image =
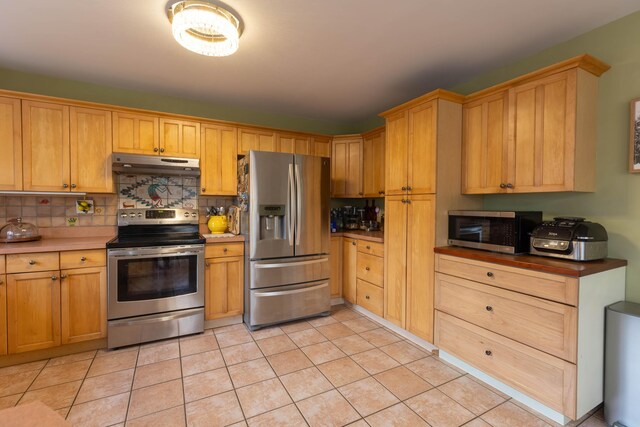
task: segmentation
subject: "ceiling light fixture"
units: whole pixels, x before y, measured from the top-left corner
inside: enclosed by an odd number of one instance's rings
[[[200,1],[181,1],[172,5],[168,12],[169,19],[172,24],[172,33],[177,42],[185,48],[199,54],[209,56],[227,56],[233,54],[238,48],[241,31],[239,19],[227,10],[212,4]]]

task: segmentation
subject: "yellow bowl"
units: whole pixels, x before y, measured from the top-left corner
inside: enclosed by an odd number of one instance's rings
[[[207,224],[210,231],[214,234],[221,234],[225,232],[227,228],[227,217],[224,215],[218,215],[216,216],[211,216],[209,219]]]

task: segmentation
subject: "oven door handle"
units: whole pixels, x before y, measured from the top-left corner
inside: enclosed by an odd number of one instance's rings
[[[109,258],[128,259],[138,259],[155,258],[159,258],[181,256],[185,256],[198,255],[203,252],[197,252],[176,252],[156,254],[138,254],[140,255],[122,254],[123,255],[112,254],[108,255]]]

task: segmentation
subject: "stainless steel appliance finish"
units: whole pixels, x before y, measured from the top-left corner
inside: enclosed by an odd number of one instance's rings
[[[637,401],[640,394],[640,339],[640,304],[622,301],[611,305],[606,308],[605,364],[604,417],[608,426],[616,426],[625,427],[640,426],[640,406]]]
[[[117,217],[118,221],[118,226],[139,225],[158,225],[197,224],[199,215],[197,209],[175,209],[119,209]]]
[[[241,213],[241,232],[246,235],[245,290],[245,322],[252,329],[275,323],[321,314],[328,314],[330,307],[330,294],[328,285],[329,271],[330,229],[330,202],[329,198],[330,166],[329,159],[311,156],[251,151],[247,167],[240,167],[241,180],[248,181],[249,211]]]
[[[112,153],[112,170],[117,173],[134,174],[172,175],[193,176],[200,176],[199,159],[168,157],[122,153]],[[163,153],[163,147],[158,150]]]
[[[530,254],[553,257],[578,261],[588,261],[606,258],[608,254],[608,236],[604,227],[600,224],[588,221],[581,217],[557,217],[552,221],[545,221],[533,230],[530,242]]]

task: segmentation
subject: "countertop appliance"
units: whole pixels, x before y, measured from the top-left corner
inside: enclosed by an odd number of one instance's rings
[[[542,211],[487,211],[455,210],[449,211],[448,232],[448,245],[459,246],[511,254],[517,254],[528,253],[530,234],[534,228],[542,222]]]
[[[118,235],[107,243],[108,298],[107,311],[108,347],[112,348],[200,332],[204,331],[204,237],[198,232],[198,211],[186,209],[120,209],[118,213]]]
[[[200,176],[199,159],[168,157],[152,155],[146,155],[123,153],[112,153],[112,170],[117,173],[136,174],[171,175],[196,176]],[[160,148],[159,151],[163,152],[165,148]]]
[[[600,224],[588,221],[580,217],[557,217],[552,221],[545,221],[533,230],[530,241],[530,254],[560,258],[578,261],[588,261],[606,258],[608,251],[608,236],[604,227]]]
[[[273,324],[330,312],[329,262],[330,240],[330,162],[328,158],[281,153],[250,151],[249,155],[239,161],[238,173],[239,191],[242,209],[240,231],[245,236],[245,304],[244,321],[253,330]]]

